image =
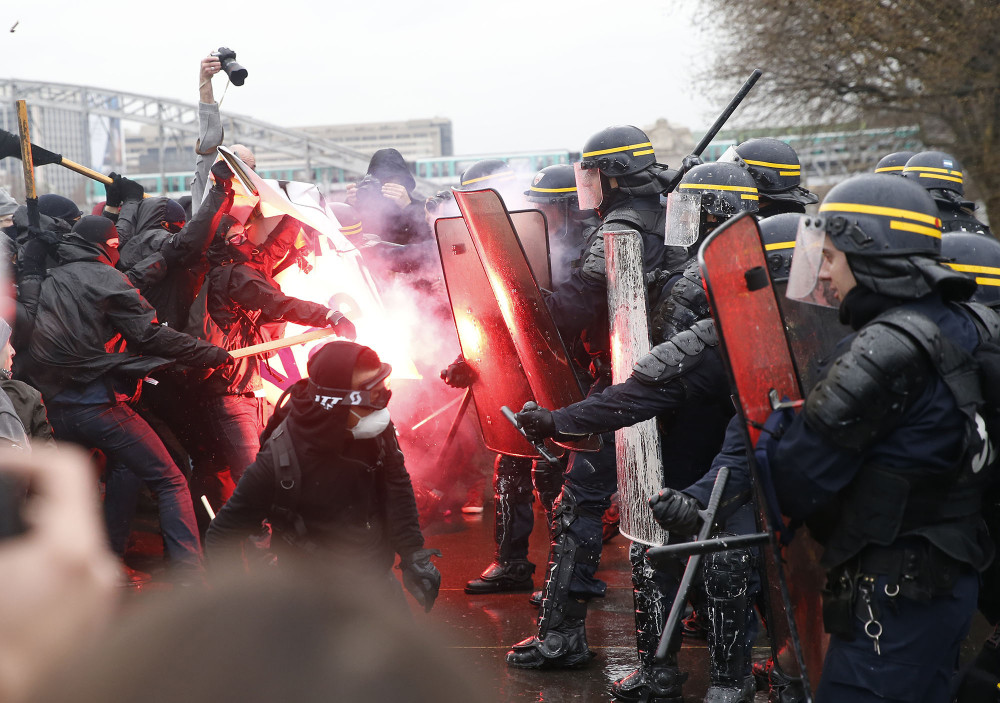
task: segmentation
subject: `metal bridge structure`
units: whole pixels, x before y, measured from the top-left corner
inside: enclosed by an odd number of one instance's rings
[[[0,127],[17,134],[15,100],[26,100],[32,142],[105,174],[115,170],[142,182],[148,192],[176,196],[188,193],[195,160],[194,147],[199,134],[198,104],[87,86],[0,78]],[[356,180],[367,171],[369,156],[309,133],[222,111],[221,115],[227,144],[242,143],[257,153],[258,171],[262,177],[311,182],[326,188]],[[35,170],[40,193],[55,192],[81,203],[104,199],[102,185],[62,167],[51,165]],[[151,167],[140,173],[127,173],[125,125],[150,125],[156,128],[157,137]],[[24,192],[21,164],[14,158],[0,159],[0,185],[8,188],[19,201]],[[418,177],[417,189],[429,196],[441,186]]]

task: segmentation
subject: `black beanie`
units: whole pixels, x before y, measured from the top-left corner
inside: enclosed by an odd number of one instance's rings
[[[355,368],[362,364],[375,368],[379,367],[381,362],[374,351],[362,345],[344,340],[336,340],[323,345],[312,355],[307,364],[307,374],[315,385],[329,388],[350,389]]]
[[[43,194],[38,199],[38,208],[40,213],[49,217],[56,219],[60,219],[71,222],[80,217],[82,213],[77,205],[71,200],[63,196],[55,194]]]
[[[183,206],[175,200],[167,199],[164,216],[164,220],[168,222],[186,222],[186,213]]]
[[[118,238],[118,233],[113,222],[104,216],[87,215],[82,217],[72,228],[72,232],[76,234],[86,241],[99,244],[106,244],[109,239]]]

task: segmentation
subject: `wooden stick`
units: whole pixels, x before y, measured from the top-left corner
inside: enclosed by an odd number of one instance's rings
[[[235,359],[266,353],[324,338],[336,334],[332,328],[324,328],[305,333],[233,350],[228,353]]]
[[[26,202],[29,224],[36,228],[40,226],[40,216],[38,211],[36,186],[34,175],[34,167],[31,149],[30,134],[26,102],[22,100],[16,100],[16,106],[23,168],[25,182]]]
[[[90,178],[101,182],[108,186],[113,182],[110,177],[63,157],[60,163],[60,165]]]

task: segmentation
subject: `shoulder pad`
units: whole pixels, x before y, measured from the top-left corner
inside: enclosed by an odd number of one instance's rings
[[[702,283],[700,269],[696,260],[684,268],[679,279],[673,284],[668,292],[655,306],[650,315],[650,333],[654,342],[668,339],[679,332],[710,316],[710,309],[706,293]]]
[[[682,375],[702,361],[702,354],[707,347],[714,347],[718,345],[718,339],[712,318],[698,322],[688,329],[676,334],[668,341],[656,346],[647,354],[638,360],[633,369],[632,375],[640,382],[651,385],[664,383]]]
[[[581,274],[584,279],[591,282],[603,284],[607,281],[604,239],[603,231],[598,230],[595,234],[592,239],[589,247],[585,253],[581,267]]]
[[[979,303],[973,303],[969,302],[960,304],[965,310],[971,314],[980,334],[981,341],[1000,342],[1000,313],[989,307]]]
[[[940,347],[940,330],[929,319],[900,310],[901,318],[884,321],[880,318],[862,329],[853,340],[847,351],[840,355],[808,395],[804,411],[807,423],[831,442],[845,448],[858,451],[863,449],[897,422],[930,380],[933,368],[923,349]],[[903,332],[900,322],[904,317],[914,325]],[[926,336],[919,343],[915,338],[916,334]]]
[[[610,229],[622,229],[617,227],[612,228],[607,226],[612,223],[620,223],[626,225],[626,229],[634,229],[640,232],[644,231],[644,222],[641,214],[633,208],[629,207],[621,207],[613,210],[606,215],[603,220],[603,227],[605,230]]]

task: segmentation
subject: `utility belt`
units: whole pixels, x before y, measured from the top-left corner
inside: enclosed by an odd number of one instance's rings
[[[884,577],[883,592],[894,608],[897,596],[925,603],[936,597],[950,594],[961,576],[971,570],[970,566],[951,557],[929,542],[915,538],[902,545],[887,547],[869,545],[851,560],[830,570],[822,593],[824,629],[829,633],[850,640],[854,639],[855,618],[864,623],[866,634],[877,643],[882,628],[878,621],[879,609],[875,598],[876,581]]]

